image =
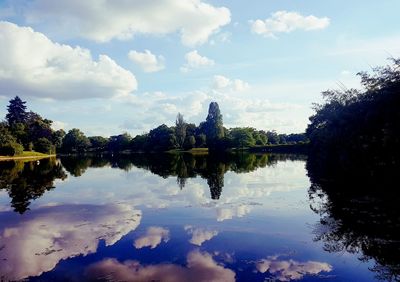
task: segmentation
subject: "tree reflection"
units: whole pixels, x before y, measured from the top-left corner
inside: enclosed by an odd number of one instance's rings
[[[67,171],[74,176],[79,176],[83,174],[88,167],[103,166],[109,166],[126,170],[130,170],[132,166],[144,169],[164,178],[173,177],[177,177],[177,185],[183,190],[189,178],[194,178],[199,176],[207,180],[208,185],[210,189],[211,198],[217,200],[220,198],[224,184],[224,174],[229,171],[237,173],[247,173],[263,167],[275,165],[278,161],[293,160],[305,160],[306,157],[301,155],[279,154],[253,154],[240,152],[238,153],[206,154],[174,154],[168,153],[150,154],[114,155],[75,157],[62,157],[61,161]]]
[[[11,200],[11,205],[15,211],[21,214],[27,211],[32,200],[34,200],[40,197],[47,191],[54,189],[54,179],[60,179],[64,180],[67,176],[60,163],[59,163],[53,158],[30,162],[16,161],[0,162],[0,189],[6,190]]]
[[[323,242],[325,250],[329,252],[346,252],[358,254],[361,261],[374,260],[375,265],[370,269],[375,272],[378,279],[390,281],[400,281],[400,209],[399,202],[400,198],[397,194],[394,187],[398,181],[396,177],[396,169],[370,169],[370,165],[361,165],[352,167],[348,164],[345,171],[339,166],[335,166],[331,161],[322,163],[318,157],[311,155],[307,163],[308,173],[312,184],[309,191],[312,209],[321,216],[320,222],[315,226],[315,240]]]

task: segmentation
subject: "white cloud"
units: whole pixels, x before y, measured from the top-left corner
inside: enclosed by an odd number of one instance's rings
[[[186,63],[185,64],[181,69],[182,72],[187,72],[193,69],[197,69],[197,68],[213,66],[215,64],[214,60],[208,58],[199,54],[197,50],[193,50],[185,54],[185,59]]]
[[[89,266],[86,273],[89,279],[94,280],[106,277],[114,281],[163,281],[167,282],[182,281],[191,281],[195,282],[202,281],[220,281],[231,282],[235,281],[235,273],[231,270],[217,264],[214,260],[211,255],[206,252],[202,253],[196,250],[191,252],[187,255],[187,266],[185,267],[173,264],[160,264],[143,266],[137,261],[128,261],[121,263],[114,259],[107,259]]]
[[[250,85],[246,82],[242,80],[238,79],[236,79],[232,80],[224,76],[220,75],[215,75],[214,78],[213,86],[215,90],[223,91],[225,90],[237,92],[241,92],[246,90],[250,88]]]
[[[277,280],[282,281],[287,281],[298,280],[302,279],[305,275],[315,275],[321,272],[328,272],[332,271],[332,266],[326,263],[317,262],[313,261],[303,262],[298,262],[291,259],[289,260],[278,260],[279,256],[273,256],[263,259],[256,263],[256,268],[259,272],[264,273],[268,272],[274,275]]]
[[[275,34],[280,33],[288,33],[297,30],[302,30],[306,31],[319,30],[326,28],[330,23],[330,19],[326,17],[320,18],[312,15],[304,16],[296,12],[278,11],[273,13],[270,18],[263,20],[258,19],[254,21],[251,21],[251,28],[252,32],[258,34],[263,35],[267,37],[275,37]]]
[[[101,42],[109,41],[115,38],[120,39],[128,39],[137,34],[157,34],[162,35],[170,33],[179,32],[181,36],[181,41],[186,45],[192,46],[205,43],[212,34],[218,32],[221,27],[227,25],[230,21],[230,10],[224,7],[216,7],[200,0],[177,1],[173,0],[145,1],[131,1],[121,0],[107,1],[87,0],[83,1],[77,0],[60,0],[56,3],[52,0],[35,0],[23,11],[28,23],[38,23],[45,22],[49,23],[49,27],[72,36],[78,36]]]
[[[251,209],[250,207],[246,205],[241,204],[237,206],[226,207],[226,208],[221,207],[217,208],[217,221],[221,222],[222,221],[232,219],[235,217],[241,218],[250,213]]]
[[[141,212],[128,205],[55,205],[32,210],[28,213],[17,224],[2,220],[0,224],[0,244],[3,248],[0,253],[0,272],[5,280],[19,280],[31,276],[37,276],[44,272],[52,270],[61,260],[81,255],[85,255],[96,252],[100,240],[104,240],[107,247],[113,245],[129,232],[137,228],[141,220]],[[4,216],[10,216],[7,212]]]
[[[149,247],[153,249],[159,245],[162,241],[167,242],[168,242],[169,238],[169,230],[161,227],[149,227],[147,230],[146,235],[143,236],[135,240],[134,245],[137,249],[143,248],[145,247]]]
[[[144,71],[145,72],[156,72],[161,70],[165,68],[165,63],[164,65],[165,60],[163,56],[159,55],[160,56],[157,56],[153,54],[148,50],[143,51],[145,52],[139,52],[134,50],[130,50],[128,54],[129,59],[140,66]]]
[[[191,239],[189,241],[190,243],[195,245],[200,246],[206,241],[210,240],[217,235],[218,235],[218,231],[214,230],[209,230],[201,228],[195,228],[189,225],[184,227],[185,231],[187,231],[188,234],[192,235]]]
[[[44,34],[36,32],[28,27],[21,27],[9,22],[0,22],[0,95],[20,95],[54,99],[77,99],[98,97],[105,98],[116,96],[129,96],[137,87],[137,82],[133,74],[120,66],[106,55],[100,55],[98,61],[94,61],[89,50],[78,47],[73,47],[56,43],[47,38]]]

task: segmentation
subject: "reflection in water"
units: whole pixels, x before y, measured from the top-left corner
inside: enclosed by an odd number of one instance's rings
[[[201,154],[197,155],[189,154],[141,154],[110,156],[62,157],[61,161],[66,170],[73,176],[80,176],[85,172],[88,167],[94,167],[109,166],[122,169],[128,171],[133,166],[151,171],[151,172],[164,178],[172,176],[176,176],[178,186],[183,189],[188,179],[199,176],[207,180],[207,183],[210,189],[210,195],[213,200],[217,200],[220,198],[224,184],[224,174],[229,171],[237,173],[247,173],[263,167],[275,165],[278,161],[287,160],[305,160],[305,156],[297,155],[282,155],[276,154],[272,155],[262,154],[237,153],[235,154]]]
[[[106,247],[114,244],[130,231],[136,229],[141,220],[141,212],[126,205],[61,205],[38,208],[18,219],[8,213],[0,213],[0,268],[1,278],[6,281],[23,279],[29,276],[36,276],[46,271],[52,270],[60,260],[90,253],[94,253],[97,249],[100,240],[104,240]]]
[[[378,279],[390,281],[400,281],[400,208],[399,204],[400,198],[394,186],[398,181],[398,171],[385,170],[381,167],[377,169],[369,169],[365,166],[349,167],[344,171],[339,167],[335,168],[330,165],[329,167],[319,164],[318,159],[310,158],[307,164],[308,171],[312,185],[309,191],[313,211],[321,215],[321,219],[315,228],[315,240],[323,242],[325,251],[339,253],[346,252],[358,254],[361,261],[365,262],[373,260],[375,264],[372,268]]]
[[[184,226],[184,230],[190,235],[192,235],[191,239],[189,241],[190,243],[195,245],[200,246],[206,241],[210,240],[214,237],[218,235],[218,231],[214,230],[209,230],[202,228],[196,228],[190,225],[186,225],[188,226]]]
[[[279,256],[272,256],[261,260],[256,263],[256,269],[261,273],[267,273],[271,274],[274,279],[280,281],[285,281],[298,280],[302,279],[305,275],[316,275],[322,272],[328,272],[332,271],[332,266],[326,263],[317,262],[315,261],[299,262],[291,259],[287,260],[279,260]]]
[[[86,272],[87,277],[93,281],[127,281],[131,282],[138,281],[161,281],[165,282],[188,281],[224,281],[226,282],[235,281],[235,272],[216,263],[212,256],[209,253],[196,250],[191,252],[187,256],[187,266],[185,267],[179,265],[171,264],[142,265],[137,261],[128,261],[121,263],[114,259],[107,259],[89,266]]]
[[[140,249],[145,247],[149,247],[152,249],[156,248],[163,240],[165,243],[169,241],[169,230],[161,227],[149,227],[145,235],[135,240],[134,245],[137,249]]]
[[[11,205],[15,211],[21,214],[28,210],[31,201],[40,197],[46,192],[54,188],[54,179],[60,179],[64,180],[67,177],[60,163],[59,163],[53,158],[49,158],[38,161],[30,162],[16,161],[0,162],[0,190],[5,189],[11,199]]]

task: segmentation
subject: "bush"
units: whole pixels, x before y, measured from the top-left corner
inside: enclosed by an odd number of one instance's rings
[[[23,146],[20,144],[15,142],[11,142],[0,146],[0,155],[11,156],[13,156],[18,155],[23,153]]]
[[[47,138],[40,138],[35,142],[34,147],[35,151],[42,153],[48,154],[55,153],[55,146],[51,143],[53,142],[49,141]]]

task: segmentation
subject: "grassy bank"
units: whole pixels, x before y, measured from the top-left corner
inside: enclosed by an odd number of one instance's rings
[[[52,157],[57,155],[53,155],[45,154],[33,151],[24,151],[23,153],[18,155],[12,156],[0,156],[0,161],[15,160],[22,160],[20,159],[27,160],[34,160]]]

